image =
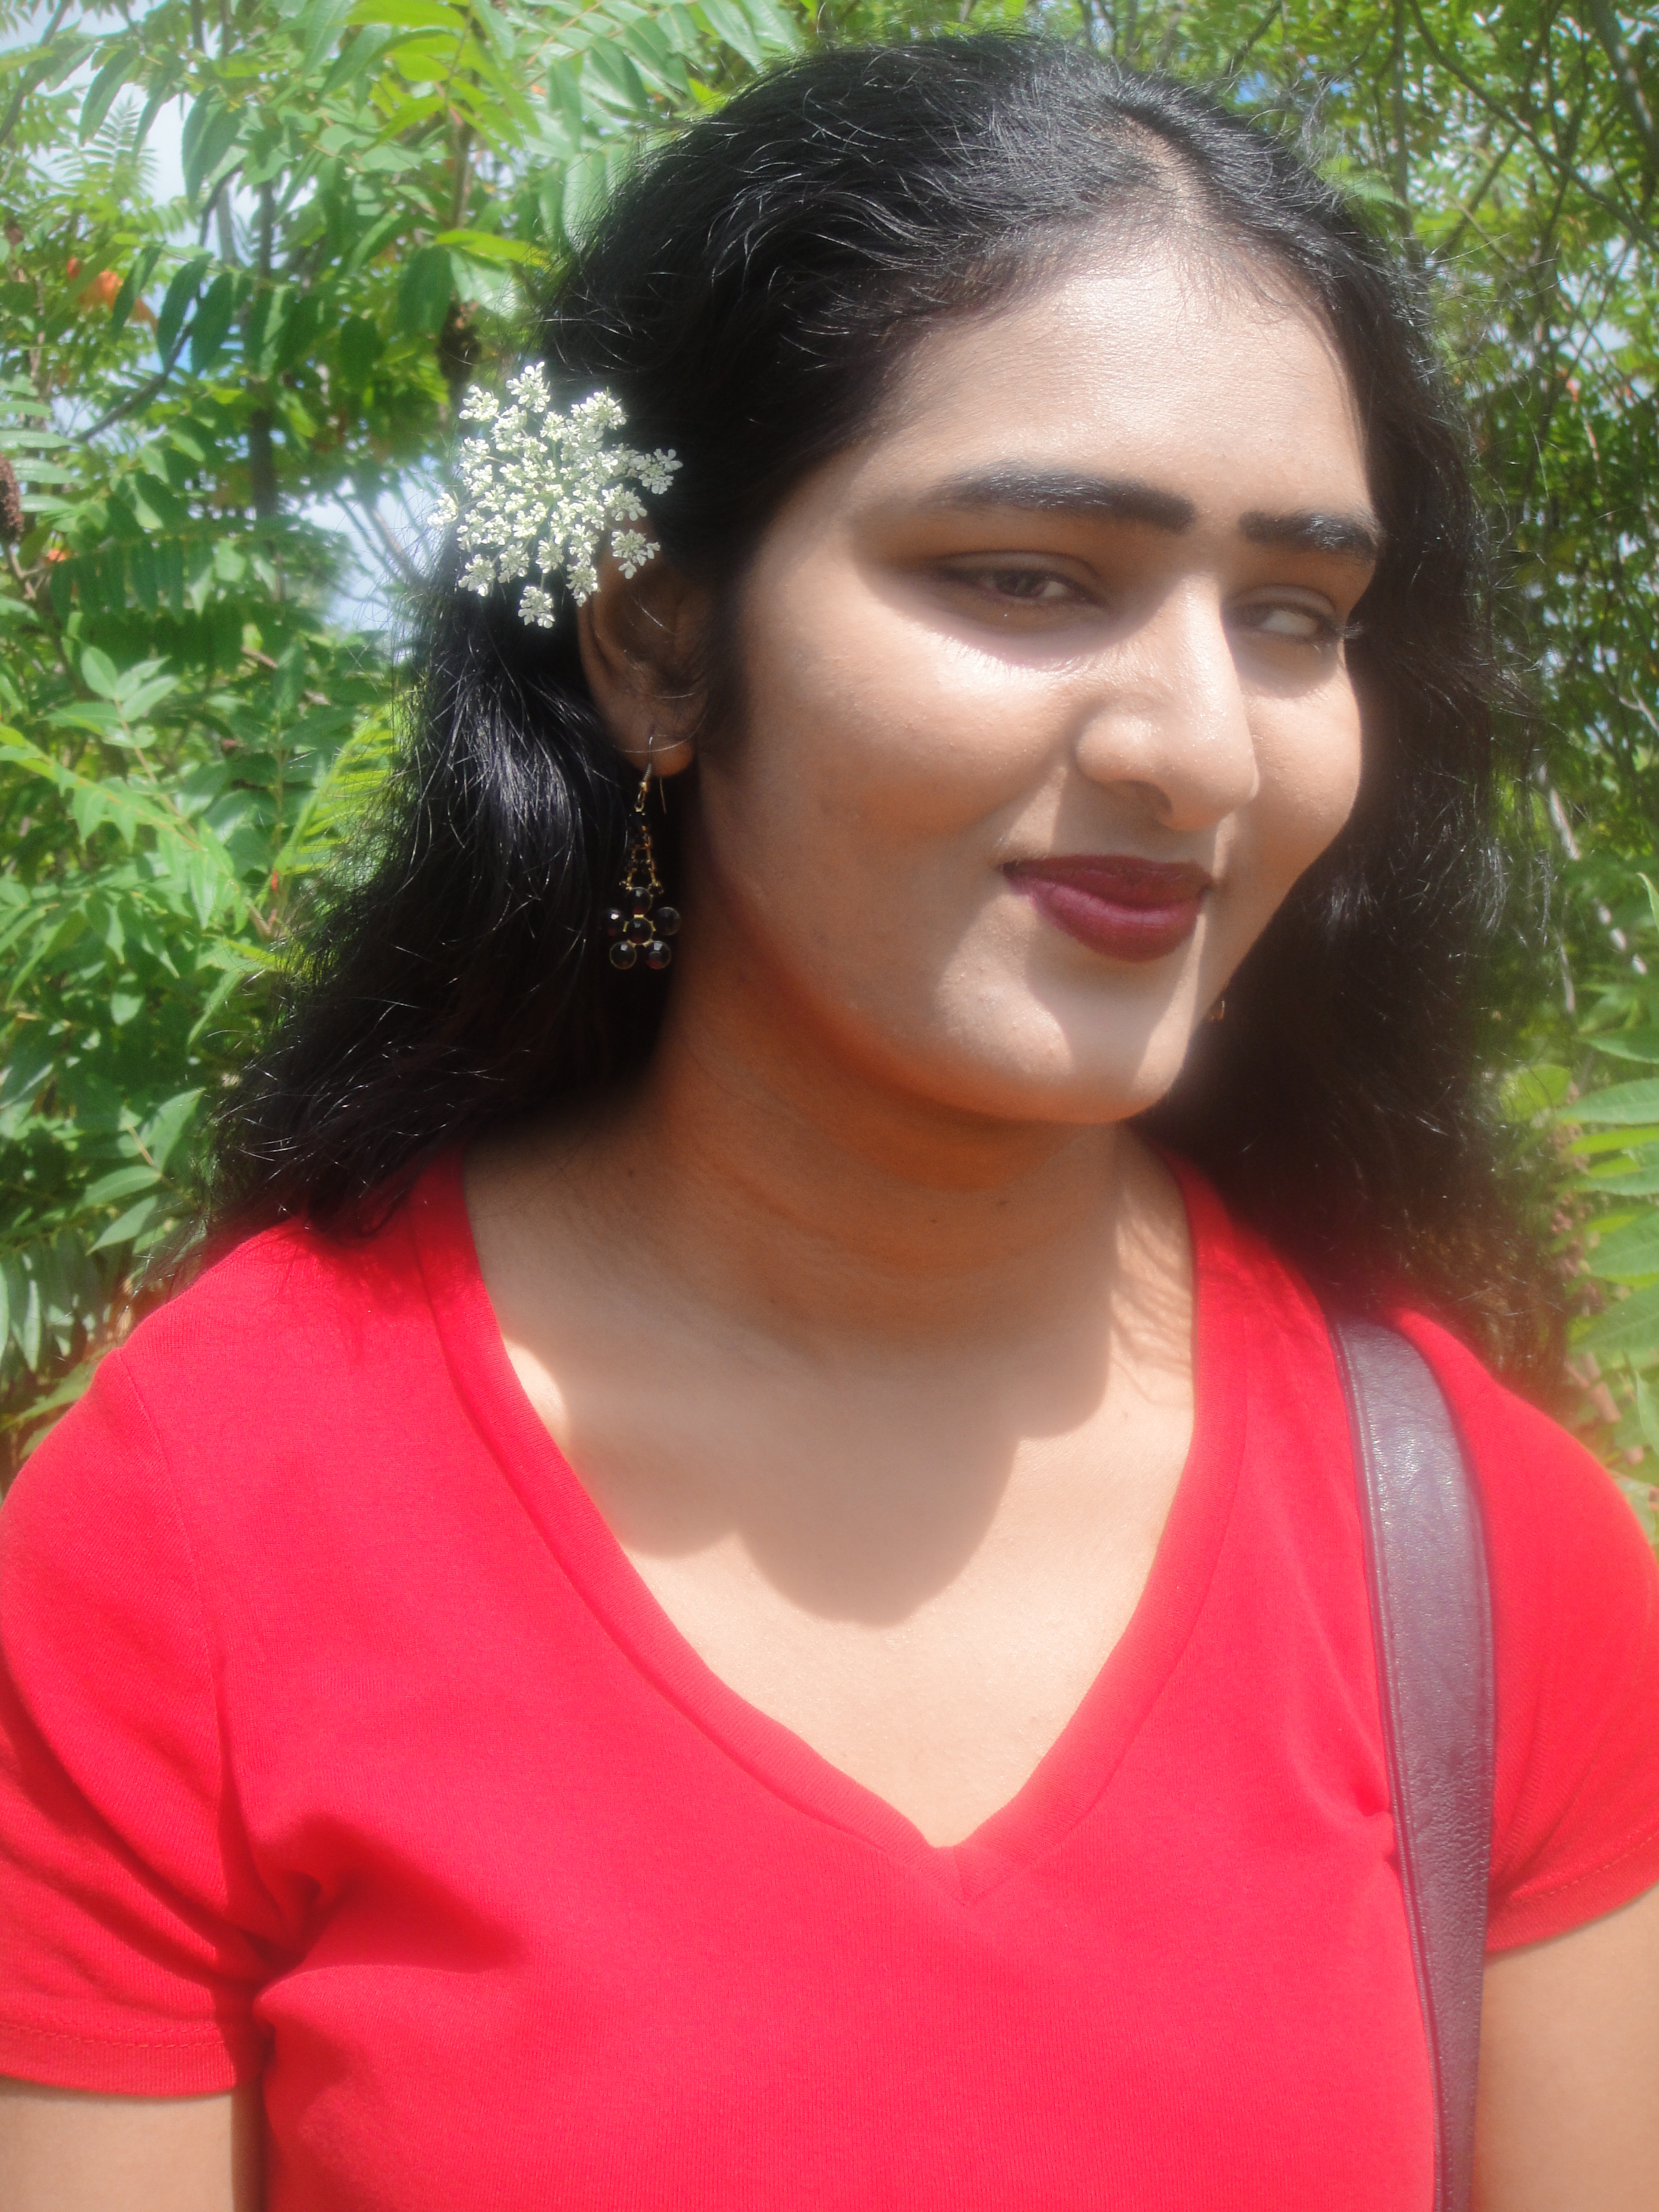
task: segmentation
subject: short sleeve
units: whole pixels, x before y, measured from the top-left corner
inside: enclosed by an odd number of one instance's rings
[[[1659,1882],[1659,1565],[1629,1505],[1600,1463],[1556,1424],[1492,1382],[1467,1352],[1437,1331],[1407,1323],[1446,1386],[1480,1480],[1492,1586],[1497,1704],[1497,1759],[1489,1948],[1503,1950],[1560,1935],[1632,1901]]]
[[[90,1390],[25,1467],[0,1513],[0,2073],[84,2090],[175,2095],[223,2090],[258,2071],[260,2054],[252,1997],[271,1971],[267,1943],[275,1917],[252,1872],[227,1778],[210,1652],[189,1547],[157,1439],[118,1353],[104,1360]]]

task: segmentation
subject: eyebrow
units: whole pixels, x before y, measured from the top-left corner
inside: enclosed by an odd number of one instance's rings
[[[1004,507],[1140,523],[1170,532],[1184,532],[1196,520],[1197,507],[1187,499],[1135,479],[1112,479],[1042,470],[1008,467],[972,473],[950,479],[928,494],[921,503],[927,508],[952,510]]]
[[[1369,514],[1339,514],[1312,511],[1275,514],[1253,510],[1240,518],[1240,532],[1248,540],[1297,550],[1325,553],[1375,564],[1383,548],[1381,526]]]
[[[1038,469],[1006,467],[970,473],[945,481],[921,501],[925,507],[948,511],[1002,507],[1139,523],[1176,534],[1191,528],[1198,515],[1192,501],[1135,478],[1107,478]],[[1240,532],[1247,540],[1375,563],[1383,550],[1382,528],[1369,513],[1294,512],[1277,514],[1252,510],[1240,519]]]

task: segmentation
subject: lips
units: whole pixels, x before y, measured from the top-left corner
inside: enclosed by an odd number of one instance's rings
[[[1155,862],[1130,856],[1078,855],[1012,864],[1006,872],[1012,884],[1051,921],[1085,946],[1117,960],[1140,963],[1163,958],[1188,940],[1196,926],[1203,896],[1212,879],[1194,864]]]

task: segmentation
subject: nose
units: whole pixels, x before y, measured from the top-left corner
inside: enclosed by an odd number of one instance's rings
[[[1117,787],[1135,786],[1161,825],[1186,832],[1206,830],[1253,799],[1260,786],[1260,771],[1247,695],[1237,665],[1218,589],[1202,577],[1191,577],[1170,590],[1127,636],[1116,641],[1098,665],[1098,696],[1077,747],[1077,765],[1091,781]]]

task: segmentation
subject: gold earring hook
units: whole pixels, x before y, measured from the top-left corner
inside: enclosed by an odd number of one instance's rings
[[[669,940],[679,931],[681,916],[665,900],[648,829],[647,799],[655,764],[648,757],[634,799],[627,857],[620,887],[620,902],[605,915],[605,930],[611,941],[608,957],[614,967],[629,969],[642,958],[647,968],[659,969],[670,965],[673,955]]]

